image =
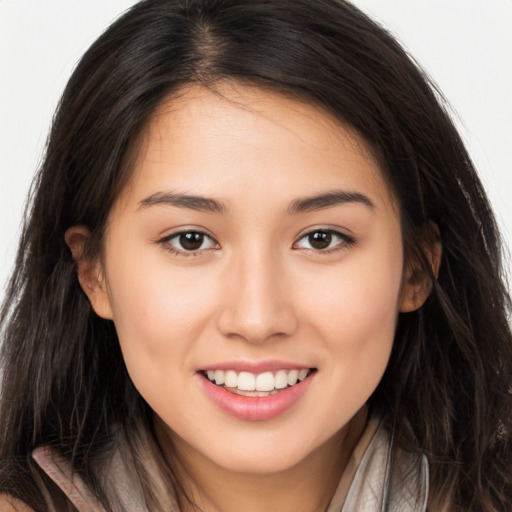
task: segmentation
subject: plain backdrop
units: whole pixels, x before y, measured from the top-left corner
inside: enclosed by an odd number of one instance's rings
[[[451,103],[454,117],[487,188],[506,240],[512,240],[512,208],[510,198],[512,187],[512,85],[512,0],[353,0],[355,4],[378,20],[394,34],[435,80]],[[3,298],[5,284],[13,264],[25,200],[33,175],[41,160],[51,119],[60,95],[78,59],[109,23],[136,2],[125,0],[0,0],[0,302]],[[508,262],[509,273],[512,267],[509,257]]]

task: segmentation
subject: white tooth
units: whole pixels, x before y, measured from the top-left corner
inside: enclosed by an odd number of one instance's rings
[[[283,389],[287,387],[288,383],[288,376],[286,371],[284,370],[279,370],[276,375],[275,378],[275,388],[278,389]]]
[[[215,379],[215,371],[211,370],[207,370],[209,371],[206,371],[207,376],[210,381],[214,381]]]
[[[224,382],[227,387],[237,387],[238,383],[238,378],[236,372],[232,370],[228,370],[225,374],[225,380]]]
[[[249,391],[241,390],[238,388],[236,388],[232,390],[233,393],[238,395],[245,396],[255,397],[259,396],[257,391]]]
[[[224,384],[225,380],[225,374],[223,370],[215,370],[214,373],[214,378],[215,382],[217,385],[221,385]]]
[[[304,380],[307,376],[309,372],[309,369],[301,369],[299,372],[298,376],[298,380],[300,381]]]
[[[275,380],[273,374],[270,372],[267,372],[257,375],[256,379],[255,390],[264,392],[274,390]]]
[[[288,372],[288,378],[287,376],[288,385],[293,386],[297,382],[299,371],[297,370],[292,370]]]
[[[248,391],[254,391],[255,389],[255,378],[254,374],[247,372],[241,372],[238,376],[238,386],[237,384],[238,389]]]

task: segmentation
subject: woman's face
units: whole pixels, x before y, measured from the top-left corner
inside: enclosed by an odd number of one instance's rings
[[[234,471],[268,473],[292,467],[334,440],[341,441],[348,424],[377,387],[389,360],[399,310],[411,309],[409,285],[403,278],[403,246],[396,204],[372,154],[357,135],[318,109],[274,94],[246,87],[224,87],[220,95],[195,86],[161,106],[150,121],[132,177],[111,212],[106,233],[103,259],[96,269],[100,278],[95,291],[88,293],[97,312],[115,323],[127,369],[135,386],[160,419],[168,436],[187,454]]]

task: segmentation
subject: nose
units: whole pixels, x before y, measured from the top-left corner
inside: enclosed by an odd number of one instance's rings
[[[241,257],[231,263],[225,274],[225,297],[222,310],[218,317],[218,328],[226,336],[234,338],[240,338],[250,343],[261,343],[267,340],[283,338],[294,333],[298,325],[298,320],[290,288],[289,277],[277,255],[263,254],[258,255],[253,253],[249,256]]]

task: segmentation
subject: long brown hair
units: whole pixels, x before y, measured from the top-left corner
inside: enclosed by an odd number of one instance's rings
[[[440,271],[426,304],[417,312],[400,315],[390,365],[370,401],[371,408],[391,417],[399,444],[409,450],[426,454],[430,462],[431,502],[461,511],[497,511],[512,510],[512,338],[507,319],[511,303],[502,277],[500,238],[493,215],[471,161],[443,105],[440,93],[389,34],[348,2],[332,0],[144,0],[118,19],[87,51],[69,81],[55,117],[43,163],[34,184],[16,262],[1,315],[2,337],[2,400],[0,412],[0,490],[23,500],[37,510],[46,510],[57,495],[29,457],[37,445],[50,444],[69,460],[108,510],[120,510],[113,493],[102,485],[98,470],[112,448],[113,428],[121,428],[134,458],[150,510],[170,510],[164,490],[166,479],[177,485],[172,469],[165,465],[151,436],[151,411],[134,388],[125,369],[113,323],[95,316],[77,280],[74,262],[63,238],[67,227],[84,223],[93,235],[87,251],[99,251],[108,213],[130,171],[129,163],[138,138],[158,104],[190,82],[213,88],[218,79],[249,83],[316,104],[356,130],[371,145],[399,201],[406,258],[424,262],[421,239],[429,222],[438,225],[443,251]]]

